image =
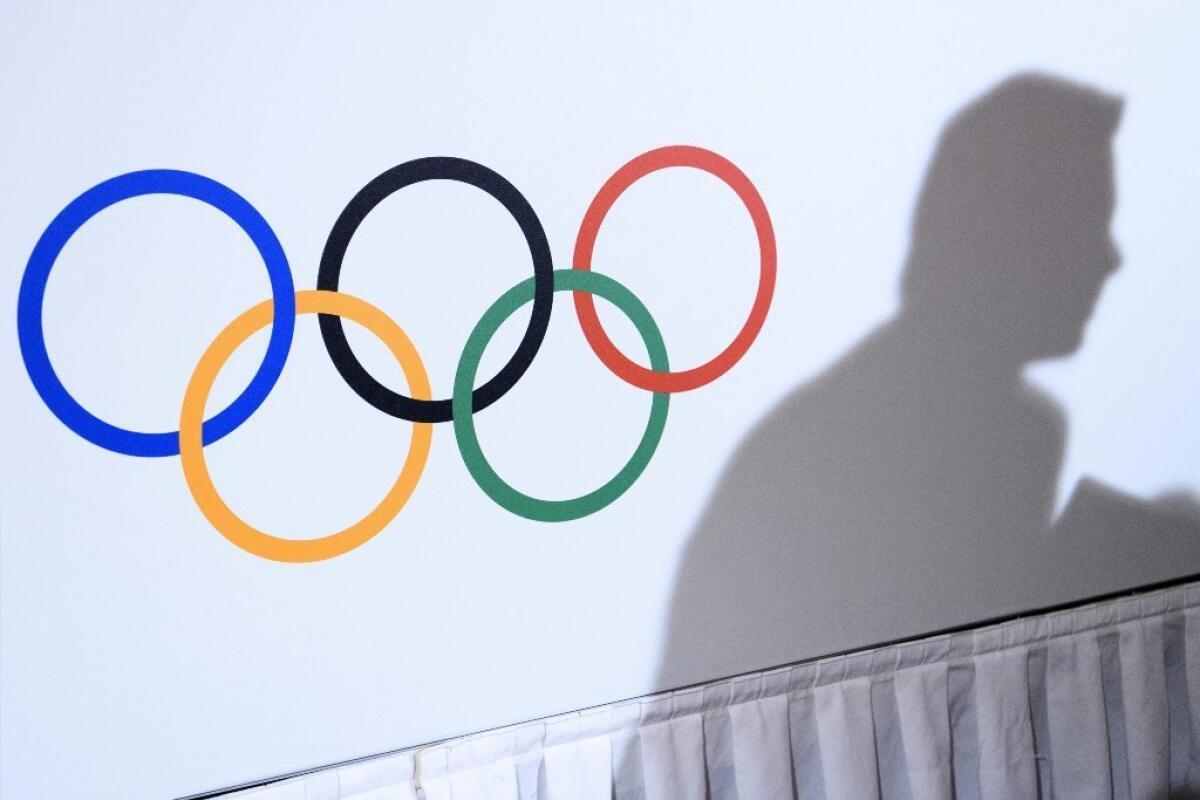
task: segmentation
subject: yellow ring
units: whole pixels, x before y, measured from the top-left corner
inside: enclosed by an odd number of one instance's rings
[[[432,434],[431,423],[415,423],[408,454],[399,476],[383,500],[362,519],[340,532],[312,540],[293,540],[276,537],[252,527],[235,514],[218,494],[207,468],[203,449],[202,430],[205,406],[217,375],[236,348],[255,332],[272,323],[273,303],[270,299],[244,312],[219,334],[202,356],[186,388],[180,419],[180,456],[187,485],[201,512],[216,529],[232,543],[254,555],[281,562],[311,562],[333,558],[354,549],[376,535],[398,514],[413,492],[428,458]],[[323,313],[350,319],[371,331],[386,345],[401,366],[414,399],[432,399],[426,370],[413,344],[399,326],[378,308],[354,296],[332,291],[310,290],[296,292],[296,314]]]

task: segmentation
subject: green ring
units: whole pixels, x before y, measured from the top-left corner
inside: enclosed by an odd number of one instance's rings
[[[485,313],[468,338],[456,371],[452,400],[452,413],[454,433],[466,467],[483,492],[500,506],[519,516],[538,521],[554,522],[578,519],[599,511],[620,497],[637,480],[651,460],[665,428],[669,402],[669,393],[654,393],[647,427],[633,455],[617,474],[601,487],[580,497],[566,500],[543,500],[521,493],[503,480],[490,465],[481,449],[473,421],[472,392],[480,361],[487,345],[503,322],[523,305],[533,300],[536,280],[531,278],[518,284],[501,296]],[[600,296],[617,306],[634,324],[646,344],[652,370],[669,371],[667,353],[659,329],[647,309],[633,293],[613,279],[590,271],[567,269],[554,271],[554,291],[581,291]]]

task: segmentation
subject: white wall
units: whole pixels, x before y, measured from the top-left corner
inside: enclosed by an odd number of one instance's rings
[[[965,589],[900,598],[878,589],[845,614],[826,613],[758,631],[743,650],[712,640],[673,664],[661,664],[677,568],[732,455],[766,414],[895,313],[915,199],[943,123],[960,108],[1008,76],[1030,68],[1086,83],[1126,99],[1116,143],[1116,238],[1124,260],[1103,291],[1078,353],[1030,372],[1061,408],[1067,427],[1056,497],[1061,510],[1083,476],[1144,500],[1200,485],[1196,308],[1200,306],[1196,12],[1182,3],[1070,7],[1031,2],[980,8],[950,3],[902,7],[778,4],[475,7],[381,4],[306,11],[280,6],[10,5],[0,30],[0,160],[4,197],[0,229],[0,409],[0,793],[10,797],[172,797],[642,693],[672,683],[960,623],[997,606]],[[591,518],[557,525],[528,522],[498,509],[471,482],[445,425],[435,431],[431,459],[414,497],[389,529],[349,555],[308,566],[265,562],[230,545],[196,511],[175,458],[137,459],[103,451],[66,430],[46,409],[26,377],[15,335],[17,285],[34,242],[57,211],[85,188],[119,173],[156,166],[192,170],[222,181],[256,204],[284,244],[298,288],[313,288],[324,238],[347,199],[384,168],[425,154],[462,155],[493,167],[519,187],[542,218],[558,267],[569,267],[575,231],[594,190],[627,158],[664,143],[697,143],[730,157],[756,182],[774,219],[780,253],[778,291],[764,332],[742,363],[714,385],[673,399],[666,434],[648,471],[624,498]],[[229,319],[267,296],[266,276],[249,242],[215,211],[179,198],[142,198],[111,209],[74,236],[52,273],[44,315],[49,352],[65,383],[90,410],[114,423],[151,431],[175,428],[182,391],[200,353]],[[283,378],[256,416],[207,453],[219,489],[250,522],[296,539],[346,526],[377,501],[399,467],[410,426],[379,414],[347,390],[330,364],[312,316],[303,318]],[[447,395],[461,344],[486,306],[530,271],[517,230],[489,199],[464,187],[442,184],[406,189],[367,219],[346,260],[342,287],[387,310],[416,341],[438,395]],[[711,178],[678,170],[643,181],[620,202],[603,231],[595,267],[628,284],[656,315],[674,365],[696,364],[724,345],[738,328],[755,290],[753,227],[734,197]],[[563,498],[594,488],[624,463],[643,427],[649,398],[613,378],[590,352],[562,294],[535,365],[512,393],[477,419],[484,446],[501,473],[530,493]],[[1064,591],[1121,589],[1132,575],[1162,579],[1200,569],[1185,540],[1176,558],[1103,578],[1061,562],[1062,586],[1025,586],[1010,604],[1060,601]],[[224,370],[212,403],[225,403],[248,379],[267,341],[260,334]],[[386,354],[364,335],[353,339],[374,371],[399,379]],[[490,370],[502,363],[524,324],[514,318],[489,349]],[[612,328],[634,353],[635,334],[609,313]],[[829,580],[830,609],[854,588]]]

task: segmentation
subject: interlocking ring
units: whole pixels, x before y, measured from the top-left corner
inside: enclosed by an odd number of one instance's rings
[[[295,292],[284,250],[261,215],[244,199],[220,183],[192,173],[169,170],[134,172],[105,181],[76,198],[54,218],[35,246],[22,278],[18,302],[18,329],[21,352],[32,383],[50,410],[69,428],[88,441],[115,452],[137,456],[180,455],[186,483],[203,516],[229,541],[257,557],[287,562],[311,562],[339,556],[364,544],[387,526],[414,493],[431,447],[432,423],[452,420],[456,441],[468,471],[486,495],[506,510],[531,520],[555,522],[577,519],[600,511],[627,491],[646,470],[665,429],[670,393],[697,388],[726,373],[745,354],[761,329],[772,298],[776,266],[775,244],[769,216],[757,190],[737,167],[714,152],[680,145],[651,151],[628,162],[603,185],[584,217],[576,244],[573,269],[555,271],[542,225],[524,196],[497,172],[463,158],[421,158],[390,169],[366,185],[342,211],[326,243],[315,290]],[[220,332],[202,356],[184,392],[179,432],[147,433],[118,428],[90,414],[67,391],[50,365],[43,332],[42,308],[49,271],[68,240],[92,216],[123,199],[154,193],[178,194],[200,200],[227,214],[249,235],[265,261],[273,296],[242,314]],[[382,501],[361,520],[339,532],[312,540],[283,539],[251,527],[223,502],[207,470],[203,448],[240,426],[260,405],[278,380],[291,346],[296,315],[317,313],[323,340],[337,370],[356,393],[379,410],[414,423],[409,450],[399,475]],[[367,214],[387,196],[412,183],[437,179],[457,180],[481,189],[497,199],[516,219],[529,245],[535,274],[503,294],[485,313],[463,346],[450,399],[434,400],[421,358],[402,329],[374,305],[336,290],[343,258],[351,238]],[[733,342],[709,362],[692,369],[670,372],[666,348],[653,317],[635,295],[614,279],[591,271],[591,254],[601,222],[619,195],[644,174],[671,166],[689,166],[709,171],[732,187],[745,204],[756,227],[760,249],[759,289],[750,316]],[[618,378],[654,393],[646,429],[630,460],[601,487],[573,500],[549,501],[525,495],[507,484],[486,461],[475,432],[474,415],[502,397],[525,373],[545,337],[555,291],[572,291],[579,319],[591,348]],[[205,405],[218,372],[236,348],[255,331],[271,325],[268,353],[248,386],[228,407],[205,422]],[[341,325],[342,316],[364,325],[384,342],[402,366],[411,397],[389,390],[368,374],[350,350]],[[521,306],[533,302],[531,320],[516,352],[498,373],[478,388],[473,385],[486,346],[502,323]],[[618,352],[600,326],[591,295],[605,297],[630,318],[647,346],[650,368],[642,367]]]
[[[526,199],[509,181],[485,166],[465,159],[448,157],[429,157],[410,161],[391,168],[374,179],[355,195],[340,215],[329,236],[322,256],[317,283],[318,289],[337,291],[343,260],[351,239],[366,216],[387,197],[405,187],[428,180],[453,180],[479,188],[497,200],[513,216],[526,240],[533,262],[535,285],[532,313],[524,335],[515,353],[496,375],[473,392],[471,411],[480,411],[492,404],[513,387],[531,364],[544,338],[549,323],[553,298],[552,260],[548,242],[539,219]],[[423,400],[406,397],[392,391],[371,376],[352,353],[338,316],[322,315],[320,319],[321,333],[330,356],[342,377],[358,395],[382,412],[410,421],[443,422],[452,418],[452,400]]]
[[[433,428],[429,423],[415,423],[408,454],[400,474],[382,501],[368,515],[344,530],[321,538],[304,540],[282,539],[263,532],[246,523],[228,507],[218,493],[206,467],[200,425],[207,400],[218,373],[237,347],[254,333],[269,324],[275,315],[272,301],[265,301],[244,312],[220,333],[199,360],[185,392],[180,419],[180,455],[186,482],[197,504],[210,523],[232,543],[263,558],[288,562],[306,562],[332,558],[360,546],[384,528],[400,511],[415,488],[427,461]],[[427,399],[431,396],[426,370],[413,344],[399,326],[381,310],[349,294],[321,291],[305,291],[295,294],[295,314],[322,313],[348,318],[367,328],[383,342],[398,361],[415,397]]]
[[[50,270],[69,239],[88,220],[111,205],[130,198],[152,194],[174,194],[198,199],[229,216],[251,239],[265,262],[277,311],[264,360],[244,391],[225,409],[204,424],[204,443],[215,442],[239,426],[260,406],[277,381],[291,346],[295,317],[292,276],[282,247],[266,220],[244,198],[218,182],[193,173],[173,170],[148,170],[121,175],[94,186],[67,205],[49,225],[36,244],[23,275],[18,298],[18,335],[23,359],[29,376],[46,405],[68,428],[94,444],[119,453],[136,456],[166,456],[179,454],[178,432],[150,433],[127,430],[103,421],[82,407],[65,388],[50,362],[43,331],[42,308]]]
[[[652,172],[671,167],[693,167],[709,172],[730,186],[746,206],[755,227],[760,253],[760,272],[758,290],[748,318],[732,342],[713,359],[697,367],[677,372],[642,367],[621,353],[603,330],[590,294],[578,292],[574,295],[575,308],[586,338],[597,355],[610,370],[632,385],[654,392],[681,392],[701,387],[720,377],[743,357],[761,330],[772,300],[776,275],[777,257],[773,228],[765,205],[753,184],[734,164],[716,153],[693,146],[671,146],[650,151],[635,158],[619,169],[601,188],[585,213],[576,242],[573,263],[575,270],[590,270],[594,244],[602,222],[619,196],[636,181]]]
[[[458,366],[454,382],[454,431],[464,463],[484,493],[509,511],[532,520],[551,522],[568,521],[592,514],[615,501],[635,482],[649,463],[665,429],[669,398],[667,393],[654,393],[646,430],[632,457],[618,473],[600,488],[578,498],[554,501],[538,499],[520,492],[500,478],[482,452],[468,404],[477,369],[487,344],[498,329],[515,311],[533,298],[535,289],[534,281],[530,278],[508,291],[488,309],[469,337]],[[632,321],[642,337],[655,370],[669,370],[667,354],[660,332],[649,312],[634,294],[611,278],[595,273],[572,270],[559,270],[554,273],[555,291],[573,291],[599,295],[613,303]]]

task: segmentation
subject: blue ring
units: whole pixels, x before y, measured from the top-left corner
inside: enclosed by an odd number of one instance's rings
[[[48,277],[57,258],[71,236],[98,212],[125,199],[151,194],[175,194],[199,200],[226,214],[249,236],[266,264],[275,308],[266,355],[250,383],[230,405],[203,424],[203,444],[219,440],[242,424],[263,402],[279,378],[290,349],[295,325],[294,285],[285,252],[267,222],[250,203],[228,187],[201,175],[178,170],[148,170],[123,174],[100,183],[73,200],[51,222],[34,247],[23,276],[18,297],[18,337],[24,363],[33,384],[50,410],[72,431],[96,445],[115,452],[142,457],[170,456],[179,454],[179,432],[150,433],[127,430],[101,420],[81,406],[65,388],[50,362],[43,331],[42,309]]]

